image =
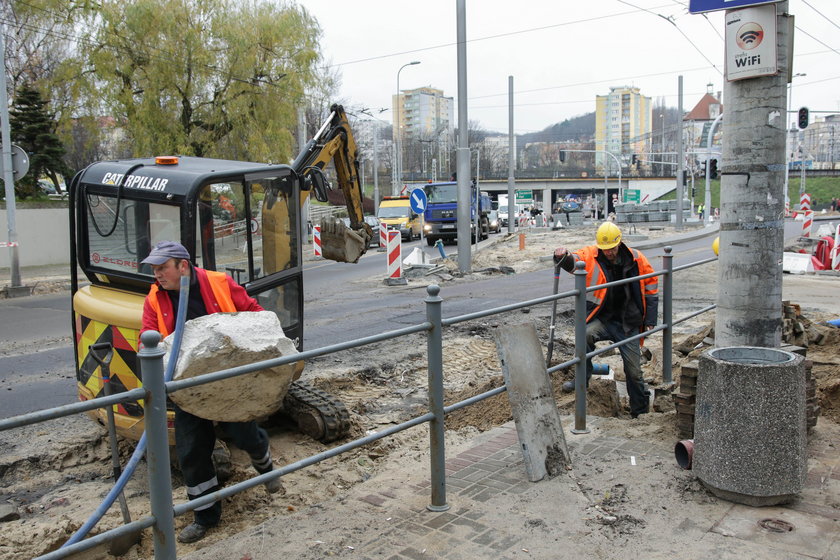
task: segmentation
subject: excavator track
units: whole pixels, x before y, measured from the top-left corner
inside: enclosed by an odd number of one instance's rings
[[[335,397],[305,382],[296,381],[291,384],[283,402],[282,412],[293,419],[297,424],[301,432],[319,441],[326,443],[336,440],[350,432],[350,420],[349,413],[345,405]]]

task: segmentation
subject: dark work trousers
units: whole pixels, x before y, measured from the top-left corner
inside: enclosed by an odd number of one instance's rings
[[[649,404],[649,392],[645,390],[640,361],[641,356],[640,343],[636,340],[619,347],[623,362],[627,391],[629,396],[631,415],[635,416],[648,412]],[[586,329],[587,347],[587,352],[592,352],[595,348],[595,343],[599,341],[606,341],[619,342],[639,332],[626,333],[621,322],[610,319],[602,321],[596,317],[589,322]],[[587,362],[587,386],[593,370],[591,358]]]
[[[212,453],[215,445],[216,437],[213,421],[203,419],[184,411],[175,405],[175,420],[176,452],[187,489],[188,498],[192,500],[220,489],[212,459]],[[220,426],[236,446],[248,453],[256,470],[261,474],[272,470],[267,432],[252,421],[235,423],[219,422]],[[208,527],[218,525],[221,515],[221,503],[217,501],[210,505],[202,506],[194,511],[195,522]]]

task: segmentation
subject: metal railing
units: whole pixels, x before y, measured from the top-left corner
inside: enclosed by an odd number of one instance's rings
[[[448,318],[442,318],[443,301],[438,285],[427,286],[426,321],[396,330],[260,362],[219,371],[189,379],[164,382],[163,351],[159,345],[161,336],[155,331],[148,331],[141,336],[144,347],[139,352],[144,387],[104,397],[0,420],[0,431],[145,398],[145,420],[148,439],[147,462],[149,471],[151,515],[41,556],[40,560],[49,560],[63,558],[117,538],[149,527],[153,529],[155,560],[175,559],[174,518],[206,505],[418,425],[429,422],[431,499],[427,508],[433,512],[450,509],[446,499],[444,420],[447,414],[506,391],[504,385],[447,406],[443,397],[443,327],[571,297],[575,300],[575,357],[547,369],[549,374],[575,365],[575,408],[573,433],[586,433],[586,361],[627,343],[662,332],[664,357],[671,355],[673,326],[716,308],[712,304],[674,321],[672,301],[673,273],[716,261],[716,256],[674,268],[671,247],[665,247],[662,271],[600,285],[587,287],[583,263],[576,263],[574,289],[517,303]],[[176,391],[265,369],[423,332],[427,334],[428,389],[429,401],[428,412],[397,425],[338,446],[193,500],[177,504],[173,503],[165,405],[167,395]],[[588,292],[663,275],[662,298],[662,323],[652,329],[614,344],[588,352],[586,342],[586,296]],[[663,383],[672,384],[671,359],[662,359]]]

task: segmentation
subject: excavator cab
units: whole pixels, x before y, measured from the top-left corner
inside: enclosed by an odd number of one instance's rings
[[[301,246],[300,179],[291,167],[187,157],[142,159],[96,163],[83,170],[71,187],[75,224],[74,259],[90,284],[74,290],[73,303],[78,386],[81,400],[98,397],[104,389],[97,371],[99,365],[89,353],[89,345],[106,342],[112,344],[116,353],[111,363],[112,388],[115,392],[140,386],[140,373],[136,355],[143,301],[154,279],[150,266],[140,263],[158,241],[177,240],[187,248],[196,267],[227,272],[267,309],[277,314],[286,335],[300,349],[303,335],[302,312],[303,303]],[[129,431],[143,428],[134,421],[142,418],[142,403],[117,406],[118,426]]]

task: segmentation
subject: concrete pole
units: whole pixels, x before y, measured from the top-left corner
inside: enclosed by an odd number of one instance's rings
[[[466,0],[457,0],[456,12],[457,30],[457,84],[458,106],[458,124],[459,134],[457,154],[457,183],[458,199],[456,220],[457,224],[458,267],[461,273],[469,273],[471,269],[470,216],[470,156],[468,132],[467,97],[466,19]]]
[[[744,346],[779,347],[781,342],[782,320],[782,257],[784,237],[784,178],[786,115],[786,83],[791,62],[788,58],[788,47],[791,40],[788,29],[788,1],[777,3],[777,31],[778,75],[725,82],[726,115],[723,124],[719,274],[719,288],[715,332],[716,347]]]
[[[677,199],[676,208],[676,218],[675,225],[677,230],[683,229],[683,211],[684,187],[683,183],[684,163],[685,157],[683,139],[683,77],[681,74],[678,78],[678,116],[676,128],[677,132],[677,157],[676,190]]]
[[[513,76],[508,76],[509,94],[509,154],[508,161],[509,167],[507,184],[508,206],[508,233],[514,233],[515,229],[515,217],[512,210],[515,200],[515,146],[513,100]]]
[[[14,173],[12,161],[12,146],[10,136],[10,126],[6,82],[5,59],[5,26],[0,25],[0,75],[0,139],[2,143],[3,180],[5,184],[5,196],[6,204],[10,270],[11,274],[10,285],[13,288],[21,286],[21,281],[18,254],[16,224],[16,206],[14,186]]]
[[[374,120],[373,125],[373,170],[374,192],[374,215],[378,216],[378,212],[380,200],[380,196],[378,176],[379,163],[378,158],[378,124]]]

